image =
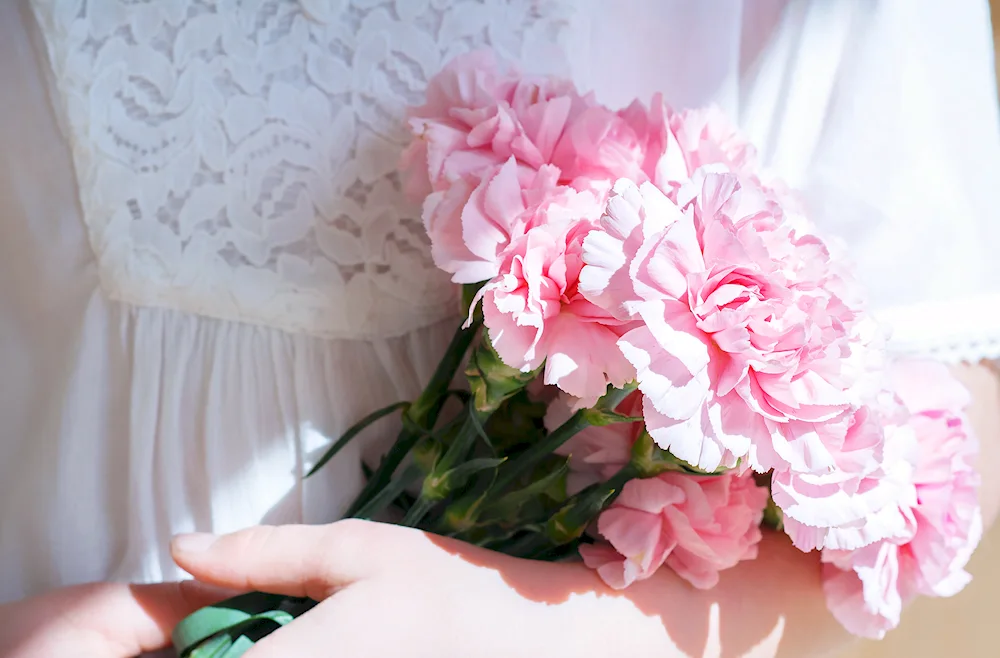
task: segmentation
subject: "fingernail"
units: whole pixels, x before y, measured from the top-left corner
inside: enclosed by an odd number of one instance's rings
[[[204,551],[211,547],[217,539],[215,535],[207,533],[189,533],[175,536],[172,542],[173,550],[177,552],[190,553],[199,553]]]

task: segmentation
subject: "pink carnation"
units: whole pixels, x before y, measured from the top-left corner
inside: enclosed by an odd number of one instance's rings
[[[563,172],[564,179],[584,188],[594,184],[605,188],[612,181],[620,177],[633,179],[642,178],[642,165],[645,158],[645,145],[644,136],[638,133],[622,114],[601,106],[592,106],[583,111],[568,128],[556,151],[554,162]]]
[[[794,421],[785,426],[781,437],[816,445],[816,452],[832,461],[808,464],[813,470],[797,471],[793,470],[775,471],[772,475],[772,498],[784,515],[784,528],[796,547],[804,551],[819,549],[857,549],[883,539],[907,533],[910,521],[899,505],[910,495],[912,476],[911,455],[914,445],[912,434],[907,428],[883,427],[885,419],[867,407],[860,407],[826,423],[811,424]]]
[[[504,250],[534,226],[548,224],[563,226],[582,217],[595,216],[599,211],[599,205],[593,195],[557,185],[558,169],[546,165],[537,170],[518,165],[513,156],[501,166],[487,170],[481,179],[459,178],[447,190],[431,193],[424,204],[423,220],[431,243],[432,257],[439,268],[452,274],[455,283],[475,283],[488,280],[498,273]]]
[[[594,401],[606,392],[608,385],[621,387],[634,378],[634,371],[615,345],[625,328],[621,323],[584,298],[578,291],[578,280],[582,264],[582,241],[593,228],[592,220],[581,219],[571,224],[544,224],[533,228],[510,244],[505,253],[497,275],[481,291],[485,324],[494,347],[506,364],[527,372],[545,364],[544,381],[578,398]]]
[[[593,100],[579,95],[570,81],[553,78],[528,77],[517,81],[509,98],[502,99],[494,105],[478,109],[456,108],[451,114],[470,127],[468,145],[473,148],[486,148],[501,156],[516,157],[518,161],[535,168],[551,162],[554,151],[571,119],[594,105]]]
[[[943,365],[927,362],[904,362],[896,365],[890,373],[895,391],[911,416],[907,424],[916,436],[917,448],[913,456],[912,493],[899,506],[909,522],[905,532],[854,551],[824,550],[824,585],[830,610],[851,632],[868,637],[879,637],[898,624],[902,606],[916,596],[952,596],[971,580],[964,568],[982,535],[982,519],[976,496],[979,479],[972,465],[978,447],[962,411],[968,402],[968,395]]]
[[[401,157],[401,167],[406,179],[406,189],[414,198],[423,198],[432,191],[444,189],[450,181],[499,163],[506,159],[484,148],[471,148],[468,143],[469,125],[452,115],[457,110],[475,111],[495,106],[497,102],[509,96],[516,82],[512,75],[502,70],[490,51],[477,51],[454,58],[428,83],[426,104],[410,109],[410,125],[415,137]]]
[[[689,175],[705,165],[724,165],[730,171],[745,177],[755,177],[758,170],[756,150],[730,121],[724,112],[715,105],[703,108],[686,110],[670,115],[670,127],[676,138],[685,161]]]
[[[410,124],[414,139],[403,154],[401,165],[407,179],[406,188],[412,195],[422,197],[433,191],[443,191],[456,181],[468,177],[478,177],[485,171],[512,158],[525,167],[537,169],[550,162],[569,121],[595,104],[592,98],[581,96],[569,81],[552,78],[526,77],[502,69],[489,51],[477,51],[454,59],[428,83],[427,104],[410,110]]]
[[[563,170],[563,181],[584,189],[594,187],[606,191],[616,179],[626,178],[638,183],[649,181],[666,181],[667,186],[678,187],[674,182],[688,178],[684,157],[678,144],[671,125],[675,115],[658,93],[648,108],[638,101],[617,113],[600,106],[592,105],[574,117],[567,127],[554,155],[553,162]]]
[[[856,312],[823,285],[826,270],[800,262],[821,254],[812,235],[801,239],[783,226],[780,208],[752,185],[731,174],[700,171],[678,191],[679,206],[651,184],[617,183],[601,227],[585,241],[581,292],[622,320],[639,319],[643,325],[624,335],[619,345],[637,371],[640,388],[647,397],[644,413],[650,433],[661,447],[706,471],[733,465],[743,456],[757,471],[789,465],[770,442],[779,425],[795,420],[818,422],[835,418],[849,407],[851,381],[840,369],[851,350]]]
[[[761,536],[760,525],[768,497],[766,489],[757,486],[752,477],[729,473],[717,476],[693,476],[670,471],[654,478],[630,480],[613,504],[600,515],[597,532],[609,543],[580,547],[581,554],[587,566],[594,568],[609,586],[620,589],[652,575],[661,565],[666,564],[695,587],[706,589],[718,583],[720,571],[735,566],[738,562],[755,558]]]
[[[888,541],[880,541],[854,551],[823,551],[823,587],[829,609],[836,619],[850,632],[858,636],[880,639],[890,630],[899,624],[903,603],[898,587],[900,574],[899,555],[898,547]]]

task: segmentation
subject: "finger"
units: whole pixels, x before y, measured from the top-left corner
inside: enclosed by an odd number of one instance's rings
[[[329,653],[341,656],[357,656],[350,649],[350,629],[344,629],[334,620],[330,620],[320,614],[322,607],[333,605],[335,597],[325,601],[312,610],[294,620],[289,624],[262,638],[245,654],[244,658],[285,658],[295,656],[323,655],[325,646],[329,646]]]
[[[357,591],[352,587],[336,594],[286,626],[259,640],[243,658],[286,658],[290,656],[304,656],[333,655],[353,658],[393,656],[400,655],[408,637],[405,620],[394,621],[391,629],[387,629],[385,616],[378,614],[379,606],[365,597],[358,599],[351,596]]]
[[[97,633],[124,656],[131,656],[169,646],[172,629],[181,619],[198,609],[233,595],[233,592],[191,581],[180,582],[143,585],[105,583],[79,586],[60,590],[45,598],[44,606],[54,618],[59,617],[79,629]]]
[[[199,580],[222,586],[296,596],[305,596],[318,600],[326,598],[337,589],[365,577],[378,559],[380,524],[351,520],[323,526],[290,525],[286,526],[258,526],[219,537],[201,534],[177,536],[170,547],[176,563]]]

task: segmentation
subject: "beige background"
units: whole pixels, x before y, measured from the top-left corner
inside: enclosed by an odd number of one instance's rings
[[[935,658],[939,656],[951,658],[1000,658],[1000,615],[997,611],[1000,603],[1000,524],[996,524],[984,539],[968,568],[974,577],[973,583],[953,599],[925,599],[917,601],[905,612],[901,626],[880,642],[864,642],[845,654],[843,658]],[[1000,44],[1000,0],[990,0],[992,10],[994,42]],[[997,68],[1000,69],[1000,48],[997,52]]]
[[[1000,525],[995,525],[974,556],[969,568],[975,579],[963,592],[951,599],[920,599],[905,612],[901,625],[880,642],[864,642],[845,654],[843,658],[900,658],[905,657],[928,658],[1000,658],[1000,616],[996,610],[1000,601]]]

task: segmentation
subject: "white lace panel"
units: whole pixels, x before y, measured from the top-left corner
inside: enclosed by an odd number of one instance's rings
[[[570,4],[530,0],[34,0],[35,12],[46,41],[73,150],[84,216],[99,264],[102,287],[110,297],[135,304],[158,306],[329,337],[362,338],[397,335],[455,313],[453,289],[432,264],[417,205],[403,197],[395,167],[406,139],[404,107],[421,100],[428,79],[455,53],[489,45],[505,58],[564,73],[565,65],[558,43]]]

